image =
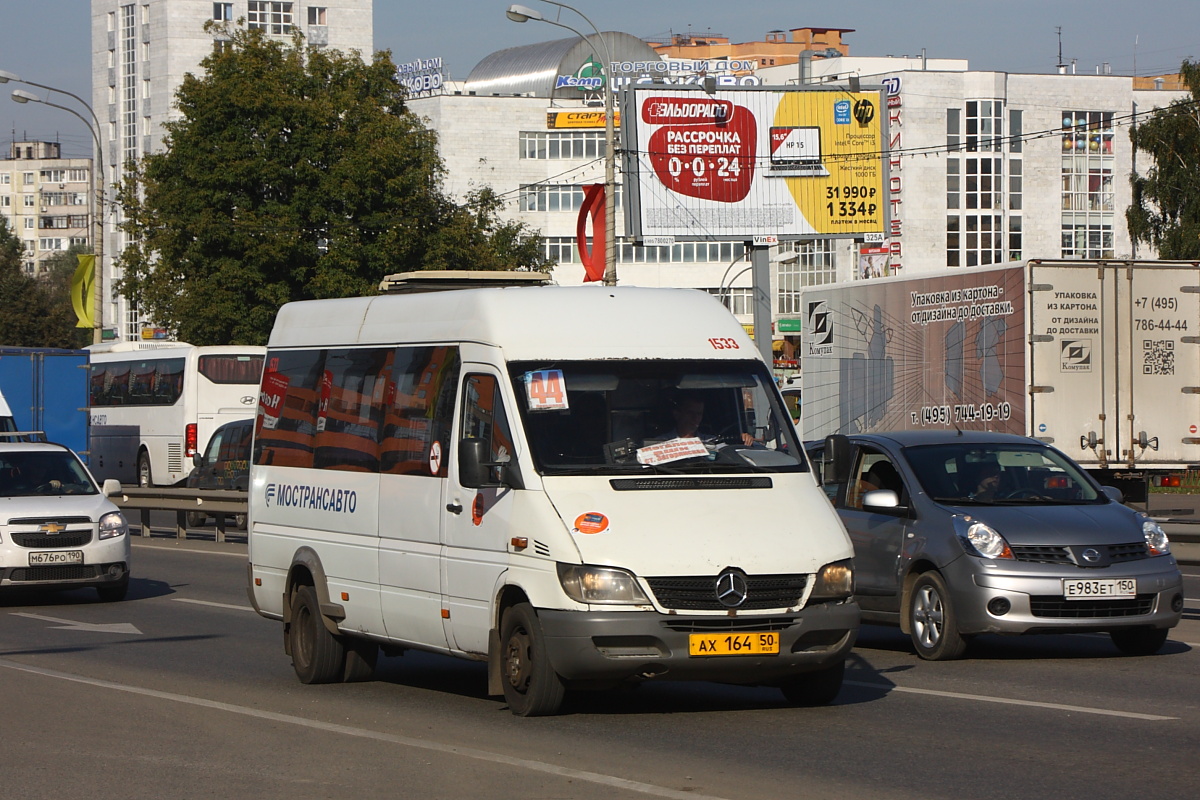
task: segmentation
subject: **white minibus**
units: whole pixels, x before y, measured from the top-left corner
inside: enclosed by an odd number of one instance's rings
[[[123,483],[145,487],[173,485],[185,480],[192,467],[192,455],[203,451],[213,431],[226,422],[253,417],[265,350],[262,346],[197,346],[175,342],[164,345],[125,342],[90,347],[91,470],[99,479],[114,478]]]
[[[853,591],[852,544],[811,472],[771,373],[736,320],[712,297],[694,290],[549,286],[476,289],[291,303],[281,308],[270,338],[257,413],[250,480],[249,591],[258,613],[283,622],[285,650],[304,684],[370,678],[378,656],[411,648],[487,662],[489,694],[502,695],[517,716],[553,714],[567,691],[658,679],[709,680],[778,687],[793,704],[827,704],[837,695],[860,618]]]

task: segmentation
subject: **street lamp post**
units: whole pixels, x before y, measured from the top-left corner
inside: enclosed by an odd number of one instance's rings
[[[615,161],[616,157],[613,97],[614,93],[611,83],[612,56],[607,43],[595,24],[579,10],[569,5],[553,0],[539,0],[543,2],[572,11],[584,20],[592,29],[602,45],[605,56],[604,76],[605,144],[605,228],[604,232],[605,252],[605,269],[603,281],[605,285],[616,285],[615,188]],[[520,23],[535,20],[567,29],[579,36],[587,43],[587,37],[574,28],[560,21],[548,19],[534,9],[515,4],[509,6],[506,15],[510,20]]]
[[[102,342],[104,237],[105,179],[99,121],[90,105],[73,93],[22,79],[12,73],[0,70],[0,83],[17,82],[59,93],[71,97],[88,110],[90,121],[73,108],[52,102],[33,93],[18,89],[12,92],[12,99],[19,103],[36,102],[71,113],[83,122],[91,134],[95,148],[95,157],[93,175],[95,211],[93,215],[95,264],[93,285],[94,293],[93,344]]]

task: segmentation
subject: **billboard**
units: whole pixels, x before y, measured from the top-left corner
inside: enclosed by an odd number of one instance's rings
[[[634,85],[624,91],[623,115],[627,121],[623,136],[627,233],[635,237],[672,236],[678,239],[724,239],[771,235],[786,238],[860,237],[884,232],[886,212],[881,93],[770,87],[704,91],[697,87]]]
[[[805,336],[802,351],[804,375],[803,431],[808,439],[830,434],[930,428],[986,430],[1022,434],[1026,432],[1026,298],[1023,265],[901,279],[893,278],[809,288],[803,294]]]

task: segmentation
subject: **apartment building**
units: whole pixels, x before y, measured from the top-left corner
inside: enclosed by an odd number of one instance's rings
[[[165,123],[178,117],[173,98],[187,73],[200,73],[200,62],[210,53],[227,45],[228,37],[219,30],[222,24],[261,30],[268,36],[289,41],[295,31],[304,35],[307,45],[344,51],[359,50],[368,60],[373,51],[373,0],[322,0],[318,2],[259,0],[91,0],[92,81],[92,105],[100,119],[103,156],[111,183],[122,180],[125,163],[161,149]],[[149,322],[123,298],[112,294],[104,305],[104,327],[117,329],[117,339],[135,339]],[[116,228],[118,217],[109,217],[106,253],[115,253],[124,245],[123,236]],[[106,257],[104,286],[114,286],[112,262]],[[208,22],[219,23],[216,29],[205,30]]]
[[[95,200],[91,158],[63,158],[59,142],[14,141],[0,164],[0,210],[10,231],[24,244],[22,264],[27,274],[40,276],[46,272],[48,259],[75,246],[91,248],[93,240]]]

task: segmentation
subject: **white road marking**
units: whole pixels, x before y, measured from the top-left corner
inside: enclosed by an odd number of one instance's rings
[[[131,635],[141,635],[142,633],[139,629],[130,623],[89,623],[70,620],[24,612],[11,612],[13,616],[22,617],[60,624],[53,626],[58,629],[103,633],[111,633]]]
[[[173,601],[228,609],[254,612],[253,608],[249,606],[222,603],[186,598],[172,598]]]
[[[730,800],[726,798],[672,789],[604,774],[574,769],[540,761],[520,758],[473,748],[445,744],[310,719],[194,697],[111,682],[27,665],[0,658],[0,667],[67,681],[155,698],[334,733],[368,739],[518,768],[551,775],[674,800]]]
[[[143,549],[151,549],[170,552],[185,552],[190,554],[213,555],[238,558],[243,560],[247,560],[247,553],[243,553],[196,549],[182,546],[173,546],[145,544],[137,541],[138,537],[134,537],[131,543],[132,547]]]
[[[976,701],[1041,708],[1079,713],[1084,713],[1153,721],[1166,721],[1180,719],[1176,717],[1162,716],[1089,707],[1085,707],[990,696],[913,688],[866,682],[844,681],[848,685],[879,690],[888,693],[906,693]]]

